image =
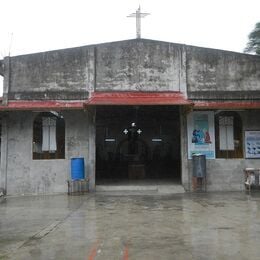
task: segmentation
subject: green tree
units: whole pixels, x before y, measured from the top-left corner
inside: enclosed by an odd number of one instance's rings
[[[255,29],[248,35],[249,40],[245,49],[244,48],[244,52],[249,53],[254,53],[260,55],[260,22],[258,22],[257,24],[256,22]]]

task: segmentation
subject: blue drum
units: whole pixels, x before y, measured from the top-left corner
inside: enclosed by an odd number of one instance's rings
[[[84,158],[71,158],[71,179],[73,180],[77,180],[84,179],[85,177],[85,173]]]

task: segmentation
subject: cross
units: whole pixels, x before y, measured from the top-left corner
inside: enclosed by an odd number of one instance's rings
[[[138,129],[137,132],[139,135],[143,132],[142,131],[141,129]]]
[[[141,38],[141,18],[143,18],[151,13],[141,13],[141,8],[139,4],[139,8],[136,11],[136,12],[129,15],[126,17],[135,17],[136,19],[136,36],[137,38]]]

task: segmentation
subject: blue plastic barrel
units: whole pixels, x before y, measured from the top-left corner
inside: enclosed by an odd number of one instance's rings
[[[71,176],[72,180],[77,180],[86,178],[85,177],[85,172],[84,168],[85,170],[84,163],[84,158],[71,158]]]

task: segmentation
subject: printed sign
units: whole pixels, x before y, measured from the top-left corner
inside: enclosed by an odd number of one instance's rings
[[[192,112],[188,115],[187,119],[188,133],[188,158],[191,159],[193,154],[205,154],[207,159],[215,159],[215,142],[214,119],[214,112],[210,111],[205,111],[203,112]]]
[[[245,148],[246,158],[260,158],[260,131],[245,131]]]

